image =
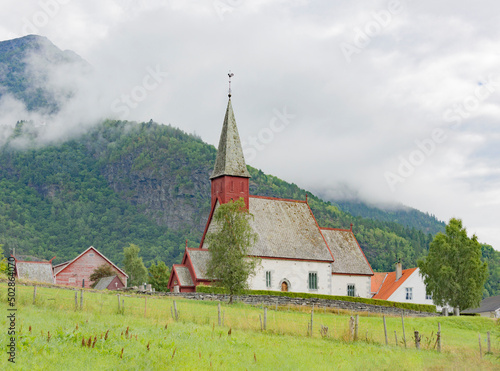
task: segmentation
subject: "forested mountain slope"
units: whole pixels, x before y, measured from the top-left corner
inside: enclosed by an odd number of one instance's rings
[[[0,152],[0,241],[8,251],[15,247],[17,252],[49,259],[56,255],[55,263],[73,258],[91,244],[120,264],[122,248],[130,243],[139,244],[144,260],[148,263],[158,259],[170,264],[180,262],[186,237],[190,246],[196,246],[200,239],[209,212],[210,194],[209,176],[215,159],[216,149],[197,138],[172,127],[152,123],[135,123],[107,120],[83,136],[67,142],[41,147],[36,146],[36,132],[30,123],[18,123],[14,134]],[[417,259],[425,255],[433,235],[392,222],[355,217],[340,210],[338,206],[310,194],[308,199],[320,226],[347,228],[353,223],[353,230],[374,270],[385,271],[392,270],[395,261],[401,257],[406,267],[415,266]],[[250,167],[251,176],[251,194],[299,199],[305,199],[306,190]],[[28,137],[31,142],[28,148],[18,148],[19,139]],[[493,258],[498,252],[488,250],[489,257]]]

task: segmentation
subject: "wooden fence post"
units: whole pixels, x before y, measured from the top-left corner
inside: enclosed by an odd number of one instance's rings
[[[121,309],[123,315],[124,313],[124,299],[122,299],[122,306]]]
[[[267,330],[267,307],[265,307],[264,310],[264,330]]]
[[[491,346],[490,333],[488,330],[487,335],[487,350],[488,354],[491,354]]]
[[[311,310],[310,330],[310,335],[312,338],[313,334],[313,323],[314,307],[314,303]]]
[[[405,333],[404,319],[404,315],[402,312],[401,316],[402,322],[403,338],[405,348],[407,347]]]
[[[262,317],[260,313],[259,316],[261,330],[262,332],[263,328]]]
[[[355,321],[355,325],[354,340],[358,340],[359,321],[359,316],[360,315],[356,314]]]
[[[176,302],[174,299],[173,303],[174,307],[175,320],[178,321],[178,313],[177,309]]]
[[[118,311],[121,312],[120,303],[120,295],[117,295],[118,305]]]
[[[33,297],[33,306],[36,302],[36,298],[37,286],[34,286]]]
[[[80,296],[80,310],[83,310],[83,289],[81,289]]]
[[[397,334],[396,329],[394,332],[395,337],[395,341],[396,347],[398,345]]]
[[[479,350],[480,358],[482,358],[482,349],[481,338],[480,334],[478,334],[479,344]]]
[[[144,316],[146,319],[147,313],[147,297],[145,297],[145,303]]]
[[[386,323],[385,314],[383,317],[384,330],[385,338],[385,342],[387,346],[388,344],[388,339],[387,330]]]
[[[221,326],[221,305],[219,301],[218,306],[218,325]]]
[[[420,343],[421,339],[419,333],[420,332],[415,330],[414,332],[415,340],[415,345],[417,350],[420,350]]]
[[[354,319],[351,315],[349,321],[349,341],[355,340],[354,339]]]
[[[438,326],[437,339],[437,348],[438,352],[441,352],[441,326],[440,322],[438,322]]]

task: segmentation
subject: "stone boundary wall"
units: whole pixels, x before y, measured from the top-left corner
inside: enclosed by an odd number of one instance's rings
[[[373,305],[364,303],[314,298],[296,298],[281,296],[259,295],[244,295],[240,296],[235,296],[234,300],[251,305],[261,305],[274,306],[277,304],[280,306],[294,305],[299,306],[310,306],[334,308],[346,310],[354,312],[366,312],[387,315],[403,315],[418,317],[425,317],[440,316],[440,313],[435,313],[423,312],[393,307]],[[126,289],[122,290],[111,291],[118,294],[131,293],[142,295],[148,295],[180,297],[196,300],[221,301],[225,302],[229,301],[229,295],[221,294],[193,293],[177,293],[149,292],[143,291]],[[24,281],[20,282],[16,280],[16,284],[27,286],[34,286],[72,290],[81,290],[82,288],[44,283],[28,282]],[[99,290],[89,289],[83,289],[89,292],[100,292]],[[1,277],[0,282],[9,282],[6,278]]]
[[[281,306],[293,305],[300,306],[314,306],[320,308],[324,307],[341,309],[356,312],[366,312],[387,315],[399,315],[403,314],[408,316],[421,317],[428,317],[439,316],[441,313],[435,313],[423,312],[393,307],[375,305],[363,303],[315,298],[295,298],[283,296],[257,295],[244,295],[240,296],[235,296],[233,300],[252,305]],[[168,296],[179,296],[187,299],[229,302],[229,295],[221,294],[193,293],[167,293]]]

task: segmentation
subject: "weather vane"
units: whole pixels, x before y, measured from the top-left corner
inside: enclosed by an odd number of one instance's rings
[[[231,96],[231,77],[235,76],[234,75],[234,73],[230,73],[232,72],[230,70],[228,74],[229,78],[229,88],[228,95],[230,99]]]

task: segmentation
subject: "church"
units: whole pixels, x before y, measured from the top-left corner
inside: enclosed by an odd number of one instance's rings
[[[246,206],[253,217],[249,222],[258,237],[256,244],[250,248],[249,256],[260,259],[254,275],[249,278],[249,288],[253,290],[285,291],[371,298],[371,278],[374,274],[352,231],[352,224],[350,229],[320,228],[307,201],[276,198],[250,195],[249,190],[250,175],[247,169],[229,93],[229,99],[224,120],[213,173],[210,177],[211,183],[211,210],[199,248],[186,248],[181,264],[174,264],[168,286],[172,292],[194,292],[198,285],[209,285],[211,281],[206,274],[206,267],[210,257],[205,236],[215,228],[212,218],[215,211],[220,204],[243,198]]]

